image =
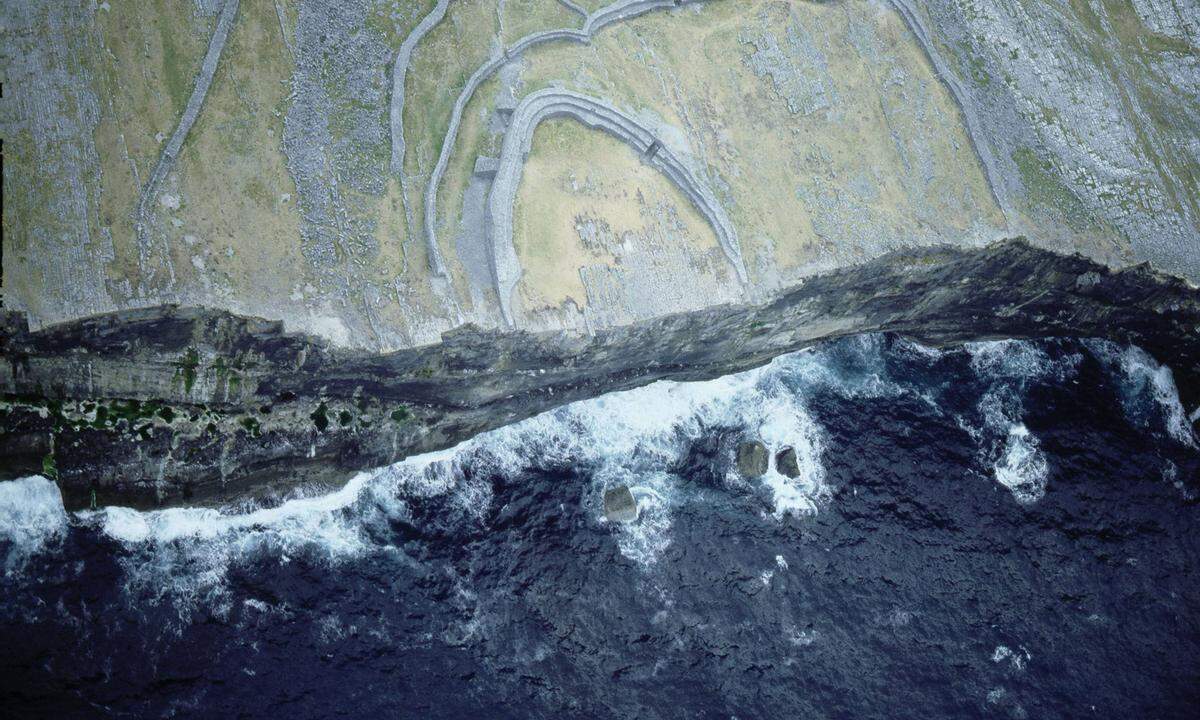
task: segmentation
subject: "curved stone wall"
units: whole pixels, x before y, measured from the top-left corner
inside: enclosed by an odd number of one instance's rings
[[[407,184],[403,166],[406,150],[403,127],[403,117],[405,101],[405,88],[408,69],[416,46],[445,16],[450,0],[438,0],[436,6],[422,20],[405,39],[397,53],[393,66],[393,78],[390,108],[390,119],[392,150],[391,169],[398,179],[400,184],[402,202],[405,214],[406,232],[411,235],[412,218],[407,195]]]
[[[633,18],[658,9],[668,9],[708,0],[619,0],[589,15],[582,30],[565,29],[537,32],[522,38],[502,52],[494,55],[470,77],[456,101],[436,165],[430,176],[425,195],[425,233],[431,268],[437,275],[445,276],[445,271],[437,241],[437,193],[455,145],[463,114],[474,92],[504,64],[534,45],[560,40],[586,44],[596,32],[614,23]]]
[[[539,124],[549,118],[568,117],[605,132],[630,146],[649,164],[667,176],[686,196],[711,225],[719,243],[742,284],[748,282],[736,230],[710,188],[695,175],[681,157],[658,139],[654,132],[604,100],[557,88],[548,88],[523,98],[514,114],[503,144],[499,163],[488,200],[485,219],[490,251],[490,263],[503,317],[510,326],[515,324],[510,300],[522,272],[513,241],[513,208],[522,173],[534,132]]]
[[[153,172],[141,192],[135,216],[136,230],[141,252],[146,253],[148,215],[149,209],[157,195],[158,187],[171,171],[187,136],[198,117],[211,85],[221,56],[239,7],[239,0],[226,0],[223,6],[190,97],[178,124],[165,146]]]

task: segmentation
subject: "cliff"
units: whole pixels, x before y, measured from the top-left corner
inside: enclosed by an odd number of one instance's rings
[[[5,477],[43,471],[58,478],[69,508],[97,504],[155,505],[218,502],[276,492],[302,483],[337,484],[354,471],[459,443],[468,437],[571,401],[664,379],[706,379],[742,370],[825,339],[863,332],[896,332],[936,346],[997,337],[1092,336],[1139,345],[1173,368],[1188,411],[1200,404],[1200,291],[1142,266],[1115,272],[1083,257],[1053,254],[1016,239],[977,250],[933,248],[904,251],[809,279],[767,303],[723,305],[639,322],[589,335],[459,328],[434,345],[381,354],[335,347],[323,339],[284,331],[281,323],[211,310],[170,306],[102,315],[32,331],[16,312],[6,315],[0,342],[0,389],[4,394],[0,447]]]

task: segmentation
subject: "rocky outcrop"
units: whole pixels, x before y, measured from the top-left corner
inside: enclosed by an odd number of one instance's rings
[[[353,471],[440,448],[565,403],[662,379],[707,379],[758,366],[779,355],[826,339],[864,332],[896,332],[936,346],[997,337],[1095,336],[1138,345],[1174,369],[1181,398],[1189,414],[1200,404],[1200,290],[1141,266],[1116,273],[1080,256],[1061,256],[1014,240],[979,250],[941,248],[907,251],[810,279],[763,305],[726,305],[646,321],[589,336],[462,329],[446,334],[440,344],[381,355],[336,348],[319,339],[285,332],[280,323],[205,310],[170,307],[105,315],[30,332],[20,316],[7,314],[0,333],[0,390],[4,395],[0,452],[6,477],[45,471],[58,477],[69,507],[91,503],[145,506],[218,502],[306,482],[340,483]]]
[[[94,222],[100,214],[100,197],[88,184],[101,176],[100,159],[95,139],[105,100],[93,89],[87,70],[75,57],[81,43],[94,40],[95,22],[92,11],[83,5],[31,0],[0,4],[0,24],[4,29],[0,55],[7,92],[0,104],[0,135],[5,141],[3,204],[3,288],[6,307],[21,307],[43,323],[118,309],[104,271],[116,255],[113,236]]]
[[[1198,15],[1195,3],[1030,3],[1019,0],[891,0],[955,97],[995,193],[1007,213],[1011,232],[1036,232],[1044,237],[1071,232],[1124,237],[1138,259],[1195,282],[1200,278],[1200,207],[1196,169],[1200,161],[1200,146],[1193,141],[1200,127],[1200,66],[1195,29]]]
[[[796,478],[800,476],[800,468],[798,459],[795,448],[787,447],[777,453],[775,459],[776,470],[785,477]]]
[[[514,325],[512,295],[521,276],[521,268],[513,241],[513,210],[524,164],[529,152],[534,132],[540,123],[551,118],[568,117],[606,133],[629,145],[645,162],[660,171],[676,185],[709,223],[726,257],[743,285],[748,281],[736,231],[727,214],[708,185],[699,179],[681,153],[665,145],[655,132],[605,101],[574,92],[549,88],[529,95],[518,106],[505,137],[498,166],[487,205],[486,224],[491,255],[491,268],[503,316],[510,326]]]
[[[745,478],[751,479],[761,477],[769,470],[769,451],[763,443],[756,440],[742,442],[737,446],[736,463],[739,473]]]
[[[605,518],[612,522],[618,522],[629,523],[637,520],[637,506],[635,498],[628,487],[621,485],[605,491],[603,501]]]
[[[967,135],[986,175],[993,197],[1008,219],[1014,215],[1007,195],[997,191],[1004,187],[1000,179],[1000,173],[990,145],[986,143],[976,109],[959,79],[949,68],[941,53],[934,43],[922,19],[910,0],[888,0],[902,17],[933,67],[939,79],[945,84],[962,116]]]

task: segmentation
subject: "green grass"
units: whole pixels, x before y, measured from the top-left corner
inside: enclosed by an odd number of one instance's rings
[[[186,393],[190,394],[196,379],[196,371],[199,366],[199,355],[195,348],[189,347],[181,359],[175,364],[177,369],[176,376],[182,379],[184,387]]]
[[[173,107],[182,109],[191,95],[194,85],[194,78],[200,67],[194,65],[185,57],[177,40],[178,28],[166,21],[156,23],[162,48],[162,73],[166,91]],[[156,18],[169,18],[170,14],[165,6],[167,0],[157,0]]]
[[[57,482],[59,481],[59,475],[54,454],[52,452],[44,455],[42,462],[42,475],[51,480]]]
[[[323,432],[329,427],[329,419],[327,413],[327,405],[323,401],[310,416],[314,423],[314,425],[318,431]]]
[[[1057,170],[1052,163],[1039,157],[1033,149],[1026,147],[1020,147],[1013,151],[1012,158],[1018,169],[1023,184],[1032,203],[1057,210],[1073,230],[1081,232],[1091,229],[1095,224],[1093,217],[1073,191],[1063,183]]]

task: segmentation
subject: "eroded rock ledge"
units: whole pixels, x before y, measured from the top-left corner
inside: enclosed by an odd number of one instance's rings
[[[1182,400],[1190,413],[1200,401],[1200,290],[1141,266],[1116,273],[1079,256],[1060,256],[1015,239],[979,250],[933,249],[905,251],[809,280],[765,305],[723,306],[656,319],[582,338],[561,333],[507,333],[464,328],[445,335],[441,344],[380,355],[335,348],[316,338],[286,333],[280,323],[203,309],[168,307],[103,315],[30,333],[21,315],[0,316],[0,428],[0,476],[11,477],[38,471],[58,476],[69,508],[96,503],[138,506],[222,502],[310,482],[340,483],[351,472],[440,448],[567,402],[664,379],[702,380],[746,369],[827,338],[876,331],[898,332],[936,346],[997,337],[1094,336],[1138,344],[1174,369]]]

